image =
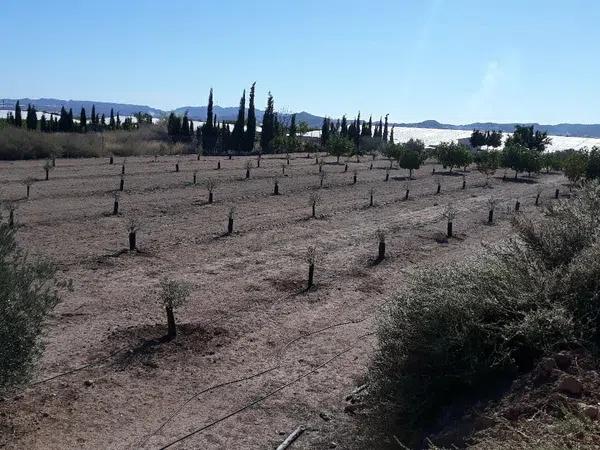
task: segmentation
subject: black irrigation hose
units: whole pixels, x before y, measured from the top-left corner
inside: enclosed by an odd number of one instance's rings
[[[250,403],[247,404],[238,409],[207,424],[175,440],[160,448],[160,450],[164,450],[195,435],[224,421],[260,403],[279,392],[314,373],[336,359],[354,349],[358,345],[354,344],[340,352],[318,366],[303,374],[293,380],[266,394]],[[368,333],[358,337],[359,342],[364,337],[374,334],[375,333]]]
[[[282,366],[279,364],[275,366],[249,376],[217,384],[196,393],[190,397],[175,410],[173,412],[158,428],[144,438],[144,440],[140,443],[139,448],[143,447],[148,441],[151,438],[157,434],[189,403],[201,395],[210,391],[223,387],[256,378],[277,369]]]
[[[168,417],[166,421],[161,424],[162,425],[145,438],[140,445],[141,446],[145,445],[149,439],[155,435],[165,427],[186,405],[199,396],[205,393],[216,389],[222,387],[255,378],[262,375],[277,369],[281,367],[281,363],[263,371],[250,376],[222,383],[203,390],[194,394],[194,395],[189,398]],[[281,350],[277,352],[277,353],[280,358],[285,350],[294,343],[308,337],[336,327],[353,324],[357,324],[365,321],[370,317],[368,316],[363,319],[338,323],[307,333],[297,337],[285,344]]]

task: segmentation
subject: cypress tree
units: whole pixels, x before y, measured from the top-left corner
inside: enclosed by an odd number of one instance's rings
[[[187,111],[186,111],[181,122],[181,127],[178,134],[179,134],[179,139],[183,141],[189,141],[190,137],[189,120],[187,115]]]
[[[87,121],[86,112],[84,107],[81,108],[80,117],[80,127],[83,132],[87,132]]]
[[[383,130],[383,141],[386,142],[388,141],[388,114],[386,114],[385,118],[385,122]]]
[[[321,130],[321,142],[322,146],[326,146],[329,140],[331,127],[330,125],[330,121],[328,118],[324,118]]]
[[[270,151],[272,141],[275,136],[275,123],[274,102],[273,97],[269,91],[267,105],[263,118],[261,136],[260,143],[261,141],[261,148],[264,153],[266,153]]]
[[[112,131],[113,130],[115,129],[115,123],[114,112],[112,108],[111,107],[109,123],[109,127]]]
[[[233,150],[240,152],[240,151],[244,150],[244,136],[245,114],[245,91],[244,89],[240,102],[238,111],[237,120],[236,120],[231,138]]]
[[[22,127],[22,114],[19,100],[17,100],[15,107],[14,121],[14,125],[18,127]]]
[[[394,127],[392,124],[392,128],[391,128],[389,141],[392,143],[394,143]]]
[[[26,126],[28,130],[36,130],[37,128],[37,113],[35,107],[35,106],[28,105],[26,119]]]
[[[74,129],[73,112],[71,107],[69,110],[69,112],[67,118],[67,131],[72,132]]]
[[[121,122],[119,113],[117,113],[116,123],[116,127],[118,130],[121,126]]]
[[[216,146],[216,142],[217,138],[213,120],[216,120],[213,116],[213,89],[211,88],[210,90],[207,111],[207,118],[205,124],[203,125],[201,133],[202,137],[202,144],[205,151],[209,153],[213,152]]]
[[[289,137],[290,139],[294,139],[296,136],[297,129],[296,126],[296,115],[295,113],[291,115],[291,119],[289,131]]]
[[[45,132],[49,131],[48,130],[47,127],[47,123],[46,119],[45,114],[42,114],[40,121],[40,131]]]
[[[98,124],[97,121],[98,121],[95,108],[95,104],[92,105],[91,116],[91,122],[94,126]]]
[[[340,131],[340,135],[344,137],[347,137],[348,133],[348,129],[346,116],[344,115],[343,115],[341,123]]]
[[[256,137],[256,123],[255,100],[255,86],[256,82],[254,82],[251,87],[250,91],[247,123],[247,127],[245,135],[245,150],[250,153],[253,150]]]

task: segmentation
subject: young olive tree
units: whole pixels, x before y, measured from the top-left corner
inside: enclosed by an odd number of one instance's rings
[[[113,206],[113,215],[118,215],[119,209],[119,198],[120,196],[119,191],[115,191],[114,193],[113,191],[113,201],[114,199]]]
[[[277,196],[277,195],[281,194],[279,192],[279,181],[277,177],[274,177],[273,182],[273,195]]]
[[[453,237],[453,221],[456,216],[458,212],[456,208],[451,204],[448,204],[445,208],[443,214],[443,219],[444,217],[447,221],[447,237],[449,238]]]
[[[132,251],[136,251],[137,249],[137,232],[139,228],[137,221],[134,219],[130,219],[128,223],[128,230],[129,250]]]
[[[385,259],[386,243],[386,234],[384,230],[380,229],[376,230],[376,234],[378,241],[378,256],[376,260],[377,262],[381,262]]]
[[[31,186],[35,183],[36,180],[32,177],[26,177],[22,182],[23,185],[26,186],[26,198],[29,199],[30,195],[30,190]]]
[[[174,311],[186,302],[190,294],[190,288],[188,284],[183,282],[163,278],[160,282],[160,288],[159,297],[160,301],[164,307],[167,317],[167,338],[171,339],[176,337],[177,333]]]
[[[234,220],[235,214],[235,207],[231,206],[228,212],[228,219],[227,234],[230,235],[233,233]]]
[[[54,169],[54,165],[53,167],[52,162],[50,159],[47,159],[44,164],[43,167],[43,168],[45,172],[45,180],[48,181],[49,179],[49,172]]]
[[[499,202],[499,200],[491,196],[488,200],[488,223],[489,225],[493,224],[494,216],[494,212],[496,207]]]
[[[213,203],[213,193],[217,185],[216,180],[212,179],[213,178],[208,178],[205,183],[205,186],[208,192],[208,203],[211,204]]]
[[[308,246],[306,253],[306,260],[308,264],[309,268],[307,286],[307,290],[313,287],[314,283],[314,273],[316,258],[317,254],[315,246]]]
[[[321,201],[321,197],[319,193],[315,192],[314,192],[310,194],[309,201],[309,205],[311,206],[312,210],[312,218],[316,218],[316,207]]]
[[[252,168],[254,167],[253,164],[252,160],[247,160],[245,165],[246,171],[246,173],[245,178],[248,179],[250,178]]]

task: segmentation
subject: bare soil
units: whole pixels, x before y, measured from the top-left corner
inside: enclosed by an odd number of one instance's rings
[[[542,204],[552,202],[556,186],[566,193],[563,175],[542,175],[523,184],[503,180],[497,175],[486,188],[484,179],[477,171],[466,172],[467,187],[462,190],[462,176],[442,176],[442,191],[437,195],[431,164],[416,172],[410,184],[410,200],[404,201],[407,170],[392,170],[389,182],[384,182],[387,161],[363,158],[361,163],[349,162],[348,172],[331,157],[323,167],[328,173],[315,220],[310,218],[309,194],[320,189],[316,160],[298,154],[282,174],[283,158],[264,156],[260,168],[253,168],[250,180],[244,180],[246,158],[189,157],[180,158],[180,172],[175,172],[176,157],[128,158],[119,216],[112,216],[113,192],[120,185],[121,159],[109,166],[108,159],[59,160],[46,182],[41,162],[0,162],[0,188],[3,198],[20,199],[16,215],[19,242],[31,253],[46,256],[56,263],[61,280],[73,280],[73,290],[65,293],[51,320],[43,355],[34,382],[23,391],[0,402],[0,447],[11,449],[159,449],[184,438],[169,449],[243,449],[274,448],[300,424],[307,428],[291,448],[328,448],[335,431],[354,419],[344,411],[346,395],[361,383],[372,355],[377,314],[409,274],[417,268],[454,262],[509,234],[515,199],[521,201],[521,214],[538,214],[534,201],[538,184],[543,184]],[[157,283],[163,276],[186,281],[194,287],[189,302],[176,312],[180,336],[165,342],[166,317],[156,297]],[[304,257],[309,244],[318,248],[314,289],[304,291],[308,269]],[[127,224],[132,217],[139,223],[138,252],[127,252]],[[441,214],[449,202],[457,208],[453,239],[445,239],[446,223]],[[387,232],[387,258],[377,265],[377,228]],[[489,196],[503,200],[496,209],[494,226],[487,225]],[[213,204],[208,205],[204,182],[209,177],[217,180]],[[236,207],[234,233],[225,236],[229,207]],[[38,177],[28,201],[21,181],[28,176]],[[279,177],[280,196],[273,196],[273,177]],[[369,207],[369,189],[374,188],[375,207]],[[191,185],[193,170],[198,170],[198,186]],[[358,169],[358,184],[352,185],[352,170]],[[220,158],[222,170],[215,170]]]

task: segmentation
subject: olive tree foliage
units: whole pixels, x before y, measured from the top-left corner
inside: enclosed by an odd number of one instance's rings
[[[453,142],[448,143],[446,142],[442,142],[437,146],[436,156],[438,160],[442,165],[450,168],[451,173],[454,167],[465,167],[471,164],[473,159],[471,151],[466,145]]]
[[[588,163],[588,155],[583,152],[574,152],[566,157],[563,163],[564,173],[572,185],[578,183],[581,179],[585,177]]]
[[[489,182],[489,177],[493,175],[497,170],[499,166],[500,158],[499,152],[493,150],[491,151],[478,151],[474,158],[477,170],[486,176],[486,187]]]
[[[334,135],[329,138],[326,148],[326,150],[331,156],[335,156],[337,159],[338,164],[341,156],[348,156],[353,154],[355,147],[351,140],[346,138],[342,136]]]
[[[463,401],[490,392],[490,387],[513,378],[523,371],[531,369],[539,359],[566,347],[597,351],[600,346],[600,284],[600,185],[597,181],[589,181],[567,201],[552,203],[543,218],[520,216],[514,219],[515,236],[460,263],[422,270],[412,276],[379,320],[378,344],[369,375],[369,393],[373,406],[381,412],[381,425],[410,445],[419,432],[431,425],[447,405],[461,405]]]
[[[0,224],[0,392],[4,392],[14,387],[21,385],[30,379],[38,357],[43,349],[42,335],[49,315],[59,300],[56,290],[58,286],[54,277],[55,270],[53,265],[43,260],[29,258],[17,247],[13,230],[3,223]]]

